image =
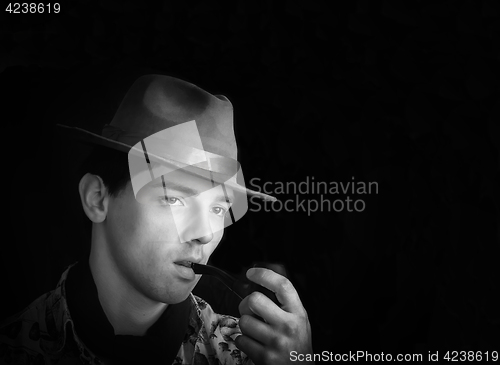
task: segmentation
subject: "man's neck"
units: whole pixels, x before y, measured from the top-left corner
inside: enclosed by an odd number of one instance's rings
[[[151,325],[155,323],[167,307],[168,305],[164,303],[158,303],[147,298],[132,287],[119,273],[113,260],[110,259],[109,251],[105,249],[105,245],[102,244],[98,245],[92,244],[89,262],[90,269],[98,292],[99,301],[108,320],[114,328],[115,335],[128,335],[143,336]]]

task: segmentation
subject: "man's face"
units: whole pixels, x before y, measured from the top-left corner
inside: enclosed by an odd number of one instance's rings
[[[211,182],[178,170],[146,185],[135,197],[130,182],[117,197],[110,197],[105,225],[105,239],[109,248],[111,257],[120,275],[138,291],[152,300],[172,304],[183,301],[198,282],[192,269],[187,267],[188,261],[206,264],[210,256],[219,243],[223,235],[224,217],[230,205],[226,200],[233,200],[233,192],[226,188],[227,198],[221,186],[213,186]]]

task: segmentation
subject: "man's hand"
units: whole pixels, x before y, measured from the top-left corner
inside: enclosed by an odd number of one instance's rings
[[[247,278],[275,292],[277,298],[282,305],[281,309],[261,292],[254,292],[243,299],[239,306],[241,317],[239,323],[242,335],[238,336],[235,342],[236,346],[250,357],[256,365],[273,364],[286,364],[293,363],[290,358],[290,353],[295,350],[297,354],[313,354],[312,350],[311,329],[306,310],[303,306],[297,292],[289,280],[271,270],[262,268],[252,268],[247,271]],[[263,318],[266,322],[259,320],[256,316]]]

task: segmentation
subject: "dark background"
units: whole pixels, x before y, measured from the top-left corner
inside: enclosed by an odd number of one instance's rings
[[[63,3],[59,14],[9,14],[0,9],[0,70],[3,179],[4,219],[1,260],[2,287],[1,318],[17,312],[41,294],[54,288],[63,270],[85,251],[87,226],[78,199],[74,169],[87,152],[72,142],[59,139],[52,129],[55,123],[84,126],[99,133],[101,125],[110,121],[125,92],[138,75],[154,72],[169,74],[194,83],[212,93],[226,95],[233,102],[240,157],[247,183],[255,176],[262,182],[299,182],[314,176],[315,181],[377,181],[379,194],[356,196],[367,203],[364,212],[248,212],[244,219],[227,229],[223,243],[213,256],[213,264],[239,275],[256,260],[283,263],[310,316],[315,352],[354,350],[426,353],[430,350],[495,350],[500,342],[499,286],[500,224],[499,2],[494,0],[400,1],[167,1],[138,5],[128,1],[76,1]]]

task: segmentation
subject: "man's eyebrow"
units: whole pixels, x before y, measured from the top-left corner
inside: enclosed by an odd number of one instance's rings
[[[153,188],[166,188],[169,190],[173,190],[181,192],[186,194],[189,196],[196,196],[200,194],[200,192],[194,189],[168,181],[162,181],[152,185]]]
[[[220,202],[225,202],[231,205],[233,202],[231,198],[227,196],[221,195],[219,195],[217,196],[215,201]]]
[[[199,195],[200,191],[181,185],[166,180],[163,182],[158,182],[150,186],[154,188],[165,188],[168,190],[172,190],[184,193],[189,196],[195,197]],[[232,199],[228,196],[218,195],[214,201],[221,202],[226,202],[229,204],[233,203]]]

